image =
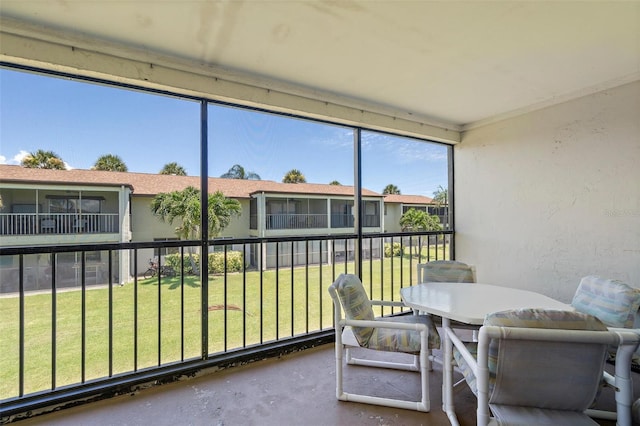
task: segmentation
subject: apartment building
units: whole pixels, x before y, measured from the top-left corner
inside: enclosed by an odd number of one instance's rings
[[[72,169],[68,170],[33,169],[12,165],[0,165],[2,207],[0,211],[0,234],[3,246],[22,246],[160,241],[176,239],[175,226],[164,222],[152,213],[150,206],[153,199],[159,193],[181,190],[189,186],[200,188],[200,177]],[[354,188],[350,186],[303,183],[294,184],[260,180],[208,178],[209,193],[218,191],[240,203],[242,212],[216,238],[238,238],[352,234],[354,229]],[[425,196],[383,195],[364,188],[362,192],[363,232],[400,232],[399,218],[408,208],[429,209],[433,200]],[[268,267],[306,262],[305,241],[299,241],[300,247],[277,243],[244,247],[246,267]],[[127,252],[121,250],[117,259],[112,259],[113,282],[126,283],[136,271],[145,271],[149,260],[168,252],[149,249],[138,256],[135,267]],[[50,286],[51,260],[26,256],[25,281],[27,290]],[[79,284],[79,253],[57,255],[55,267],[58,285],[71,287]],[[327,262],[335,252],[337,258],[353,258],[353,241],[346,241],[328,246],[316,241],[308,249],[311,262]],[[105,252],[86,251],[86,276],[89,284],[108,283],[109,270]],[[0,264],[2,292],[17,291],[18,282],[16,258],[7,256]],[[378,258],[382,247],[374,247],[369,255]],[[292,249],[303,260],[290,257]]]

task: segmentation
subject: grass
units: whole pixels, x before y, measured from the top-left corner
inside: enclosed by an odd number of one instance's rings
[[[29,294],[24,299],[24,394],[40,391],[193,358],[199,358],[201,353],[201,284],[196,276],[176,277],[170,278],[152,278],[111,288],[95,288],[85,292],[84,360],[83,356],[82,291],[58,291],[55,295],[55,313],[53,313],[54,298],[51,293]],[[333,325],[332,303],[327,290],[335,276],[343,272],[353,272],[353,262],[333,265],[285,268],[263,272],[261,281],[259,272],[236,273],[209,277],[208,305],[208,353],[213,354],[329,328]],[[20,346],[19,297],[0,298],[0,344],[4,353],[0,360],[0,400],[19,396]],[[373,299],[399,300],[399,288],[415,282],[415,259],[395,257],[363,263],[363,283]]]

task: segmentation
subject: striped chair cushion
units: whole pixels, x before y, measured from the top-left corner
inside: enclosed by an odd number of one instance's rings
[[[412,323],[420,322],[427,325],[429,330],[428,339],[428,346],[432,349],[440,347],[440,337],[430,317],[421,315],[408,315],[396,317],[375,318],[371,303],[359,278],[352,274],[341,274],[337,279],[334,285],[341,301],[346,319],[365,320],[370,320]],[[367,348],[386,351],[403,352],[417,355],[420,351],[420,333],[412,330],[403,330],[384,328],[351,327],[354,335],[360,346]]]
[[[337,279],[334,285],[339,296],[345,315],[346,319],[359,320],[375,320],[375,318],[371,303],[360,280],[356,275],[350,274],[341,274]],[[355,336],[360,346],[367,347],[370,338],[373,333],[373,328],[357,327],[352,327]]]
[[[385,328],[375,328],[366,346],[367,348],[385,351],[401,352],[413,354],[418,354],[420,351],[420,332],[409,330],[401,330]],[[384,321],[418,323],[426,324],[428,328],[428,345],[429,349],[436,349],[440,348],[440,337],[433,322],[429,316],[421,315],[412,315],[410,316],[390,317],[379,319]]]
[[[424,274],[422,278],[422,282],[456,282],[471,283],[475,282],[472,268],[468,265],[462,262],[454,261],[432,261],[421,266],[424,268]]]
[[[604,324],[610,327],[633,328],[636,314],[640,306],[640,289],[633,288],[620,281],[600,278],[595,276],[587,276],[582,279],[572,301],[572,305],[577,311],[593,315],[600,319]]]

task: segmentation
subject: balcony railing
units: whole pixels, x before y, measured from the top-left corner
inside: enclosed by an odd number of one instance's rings
[[[101,233],[115,233],[119,232],[119,225],[118,214],[106,213],[0,213],[0,235],[25,235],[58,234]]]
[[[3,355],[0,359],[0,409],[3,419],[31,410],[78,399],[121,393],[141,383],[169,380],[210,367],[222,368],[331,341],[333,324],[332,304],[327,289],[340,273],[355,271],[354,247],[357,240],[355,234],[337,237],[326,236],[318,237],[225,239],[209,241],[208,274],[189,275],[190,256],[197,258],[201,244],[197,241],[175,241],[67,246],[41,246],[0,248],[0,274],[9,269],[14,270],[12,292],[0,295],[1,331]],[[362,239],[360,269],[363,283],[372,298],[400,300],[399,289],[417,283],[416,263],[450,258],[452,232],[443,231],[418,234],[365,234]],[[174,276],[157,275],[145,280],[143,264],[161,247],[177,250]],[[75,267],[76,287],[68,288],[58,277],[65,260]],[[40,278],[37,288],[30,286],[28,267],[49,264],[49,274]],[[130,263],[131,280],[126,281],[122,274],[124,263]],[[401,314],[405,309],[384,308],[383,314]],[[98,275],[91,267],[99,262],[102,273]],[[161,266],[170,260],[161,258]]]
[[[302,229],[327,228],[327,214],[266,214],[266,229]]]
[[[328,228],[328,214],[266,214],[266,230],[301,229],[309,229]],[[337,214],[331,214],[331,228],[353,228],[354,224],[354,219],[353,215]],[[363,219],[363,227],[380,227],[380,217],[377,215],[365,215]],[[258,219],[258,215],[254,214],[250,216],[250,229],[257,229]]]
[[[354,216],[350,214],[331,214],[331,228],[352,228],[354,225]],[[363,227],[380,227],[380,219],[379,215],[363,215]]]

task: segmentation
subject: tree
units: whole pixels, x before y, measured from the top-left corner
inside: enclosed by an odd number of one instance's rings
[[[259,180],[262,178],[257,174],[253,172],[249,172],[245,171],[244,167],[238,164],[235,164],[225,173],[220,176],[221,178],[236,179]]]
[[[151,202],[151,211],[163,221],[172,225],[177,219],[179,223],[175,230],[176,235],[182,239],[196,239],[200,237],[200,223],[201,219],[200,210],[200,191],[192,185],[183,190],[157,194]],[[239,216],[241,212],[241,205],[237,200],[226,198],[222,192],[218,191],[208,195],[208,225],[209,237],[217,236],[227,227],[234,216]],[[198,270],[190,250],[189,256],[193,272]]]
[[[396,185],[390,184],[388,184],[383,190],[382,194],[386,195],[391,194],[401,194],[400,190],[399,189]]]
[[[438,216],[430,215],[425,211],[411,208],[403,214],[400,219],[400,224],[403,231],[434,231],[442,229]],[[414,244],[417,256],[420,252],[421,248],[421,244]]]
[[[160,174],[165,175],[169,175],[186,176],[187,174],[185,169],[176,162],[172,162],[165,164],[159,173]]]
[[[306,183],[306,179],[305,177],[300,170],[296,169],[291,169],[293,170],[288,171],[283,178],[282,182],[285,183]]]
[[[430,215],[424,211],[411,208],[402,215],[400,219],[400,224],[403,231],[433,231],[442,229],[438,216]]]
[[[92,168],[92,170],[107,171],[127,172],[127,166],[119,156],[111,154],[106,154],[99,157]]]
[[[49,169],[66,170],[66,166],[61,158],[57,154],[52,151],[47,151],[40,149],[35,152],[28,155],[22,159],[21,164],[23,167],[30,168]]]
[[[448,192],[447,188],[444,188],[440,185],[437,190],[433,192],[434,196],[433,200],[434,202],[437,206],[448,205]]]
[[[433,200],[436,207],[440,210],[440,208],[444,207],[444,216],[443,214],[445,226],[448,226],[449,222],[448,217],[449,206],[448,208],[448,189],[443,187],[439,185],[438,189],[433,192],[434,196]]]
[[[329,185],[332,185],[341,186],[341,183],[338,181],[336,180],[334,180],[330,182]]]

